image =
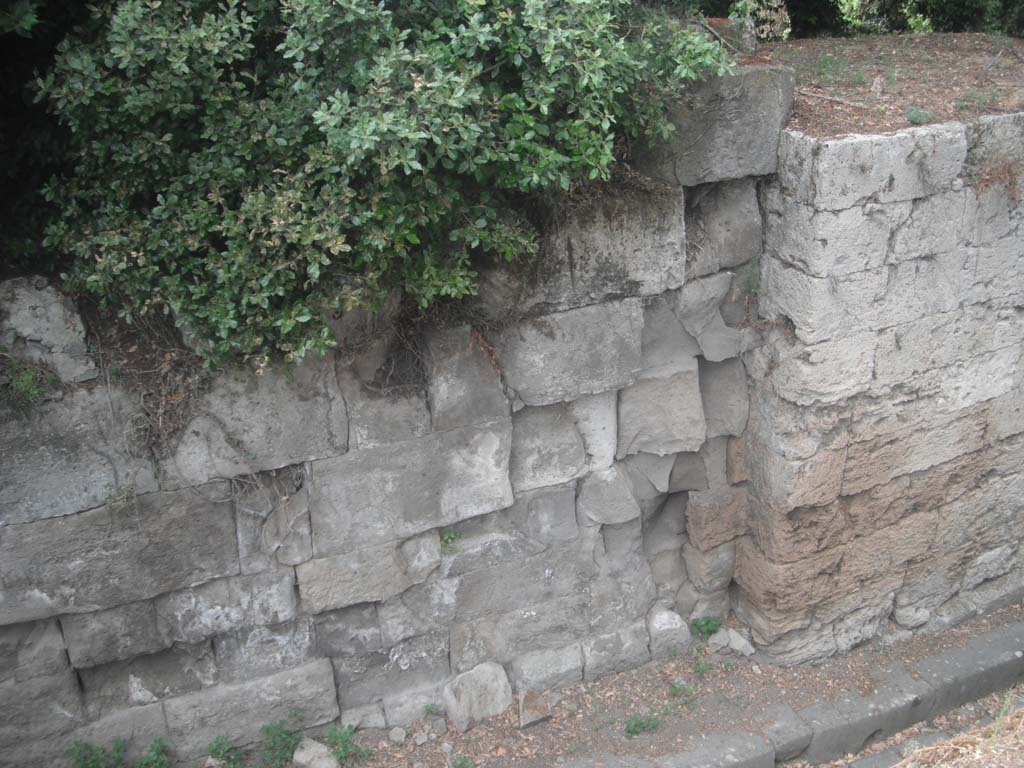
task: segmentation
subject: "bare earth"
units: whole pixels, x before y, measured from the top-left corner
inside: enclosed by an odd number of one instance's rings
[[[511,711],[461,735],[453,727],[437,732],[426,722],[409,725],[406,745],[399,747],[388,742],[384,732],[364,731],[356,741],[374,750],[373,758],[358,764],[372,768],[447,768],[455,755],[466,755],[480,768],[535,768],[556,765],[568,759],[598,753],[649,758],[685,750],[694,736],[711,732],[748,731],[764,725],[763,714],[769,705],[782,702],[797,710],[851,690],[869,696],[893,664],[900,666],[963,644],[973,636],[1011,622],[1024,620],[1024,606],[1015,606],[984,617],[979,617],[941,634],[890,645],[877,641],[819,666],[781,668],[755,656],[750,659],[717,656],[698,649],[676,658],[566,689],[552,719],[523,730],[518,727],[517,713]],[[965,730],[982,718],[998,716],[1007,694],[997,694],[911,731],[927,727],[955,734]],[[630,717],[652,714],[660,721],[656,731],[628,737],[624,730]],[[419,732],[427,735],[426,743],[416,747],[412,738]],[[877,751],[885,745],[872,745],[868,751]],[[452,749],[446,753],[442,746],[447,743]]]
[[[936,34],[809,39],[762,44],[756,54],[741,58],[742,63],[767,63],[791,65],[796,74],[797,91],[789,127],[819,138],[828,138],[849,133],[873,134],[897,131],[914,125],[968,120],[983,114],[998,114],[1024,111],[1024,39],[984,34]]]

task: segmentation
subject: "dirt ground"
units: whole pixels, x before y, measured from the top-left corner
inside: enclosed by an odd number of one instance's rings
[[[868,696],[889,676],[885,671],[963,644],[971,637],[1007,623],[1024,620],[1024,606],[1017,606],[971,621],[936,636],[922,636],[900,643],[873,642],[817,666],[781,668],[755,656],[749,659],[713,655],[699,645],[679,657],[563,690],[552,719],[520,730],[516,712],[510,711],[462,734],[432,718],[405,728],[409,736],[404,746],[391,745],[383,731],[361,731],[355,741],[373,750],[373,757],[357,764],[371,768],[449,768],[457,756],[469,757],[478,768],[534,768],[556,765],[570,758],[599,753],[650,758],[686,749],[694,734],[759,729],[768,705],[783,702],[796,710],[852,690]],[[931,726],[953,734],[971,727],[978,718],[998,716],[1005,695],[996,695],[949,715]],[[630,736],[625,733],[631,718],[646,718],[653,730]],[[426,743],[415,746],[417,733]]]
[[[756,54],[740,58],[741,63],[767,63],[791,65],[796,74],[796,93],[789,127],[822,139],[850,133],[886,133],[917,125],[965,120],[981,115],[1024,111],[1024,39],[984,34],[933,34],[929,35],[886,35],[794,40],[760,45]]]

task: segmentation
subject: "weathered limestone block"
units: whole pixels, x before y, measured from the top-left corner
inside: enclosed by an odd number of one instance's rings
[[[584,680],[591,681],[602,676],[634,668],[643,664],[650,660],[649,639],[644,619],[614,631],[590,637],[584,640],[582,644],[584,663]]]
[[[737,67],[733,76],[707,78],[687,88],[677,101],[668,105],[669,117],[677,129],[672,139],[652,147],[638,157],[638,167],[653,178],[687,187],[709,182],[770,174],[777,170],[780,136],[789,116],[794,91],[794,75],[789,69],[760,65]]]
[[[658,603],[649,610],[646,618],[647,630],[650,640],[650,653],[652,658],[656,660],[675,657],[685,651],[692,642],[691,634],[686,622],[676,611],[666,605]]]
[[[68,659],[64,649],[64,640],[56,620],[37,621],[0,627],[0,683],[11,681],[20,682],[34,677],[60,673],[68,668]]]
[[[62,382],[79,383],[96,378],[99,373],[88,352],[83,325],[72,300],[58,292],[42,277],[19,277],[0,282],[0,345],[16,358],[42,364],[52,369]]]
[[[481,272],[479,291],[481,308],[492,313],[506,308],[514,314],[537,308],[564,309],[593,304],[611,297],[655,295],[680,286],[685,280],[686,242],[683,194],[681,190],[652,184],[648,189],[630,188],[627,192],[601,194],[595,199],[567,207],[545,233],[539,255],[532,265],[501,262],[486,266]]]
[[[642,338],[641,379],[655,379],[666,378],[679,373],[696,370],[697,366],[697,356],[702,353],[698,342],[683,326],[673,310],[673,302],[665,296],[658,296],[644,307],[644,324]]]
[[[308,492],[309,473],[305,466],[297,466],[253,476],[236,485],[239,489],[235,499],[239,555],[243,574],[251,574],[304,562],[312,557],[312,547]]]
[[[616,465],[607,469],[594,471],[582,480],[577,502],[580,525],[616,524],[639,518],[641,510],[633,495],[631,485],[624,469]]]
[[[301,665],[317,657],[316,639],[312,619],[302,618],[276,625],[244,628],[229,634],[214,638],[213,644],[219,677],[222,682],[241,682]]]
[[[396,645],[408,637],[402,637],[395,640],[386,642],[382,637],[381,625],[384,621],[378,619],[378,607],[370,602],[320,614],[316,618],[316,634],[319,652],[323,655],[331,657],[340,656],[356,656],[380,650],[386,646]],[[426,632],[417,632],[413,634],[423,634]]]
[[[882,266],[891,252],[891,241],[910,217],[913,206],[911,202],[881,204],[872,202],[837,211],[819,210],[792,197],[775,184],[763,188],[761,199],[766,209],[765,232],[765,247],[770,256],[809,275],[825,278],[831,275],[844,275]]]
[[[79,670],[87,707],[91,717],[102,717],[123,708],[147,705],[175,696],[196,691],[214,684],[218,681],[217,668],[212,647],[209,641],[193,645],[178,645],[154,654],[139,656],[129,660]]]
[[[0,755],[6,755],[7,750],[20,744],[46,741],[69,731],[84,723],[85,715],[75,672],[69,665],[62,668],[18,679],[17,675],[0,683]]]
[[[762,221],[754,179],[741,179],[716,184],[704,185],[688,191],[686,211],[687,249],[690,260],[689,273],[698,277],[738,266],[758,257],[762,248]]]
[[[342,656],[332,658],[339,700],[343,709],[364,705],[390,697],[406,695],[426,689],[437,689],[450,677],[448,632],[442,630],[408,640],[390,648],[356,656]],[[417,715],[422,717],[422,705]]]
[[[659,508],[643,517],[643,544],[646,557],[650,559],[664,552],[671,552],[679,556],[686,541],[686,520],[685,513],[687,493],[675,493],[668,496],[664,504]]]
[[[351,727],[355,729],[386,728],[387,722],[383,706],[380,702],[367,705],[347,708],[342,711],[341,720],[342,727]]]
[[[513,661],[511,669],[513,687],[517,692],[532,691],[544,691],[573,684],[581,681],[583,676],[583,658],[581,646],[578,642],[558,649],[535,651],[524,655]]]
[[[172,642],[194,643],[209,637],[244,627],[281,623],[295,618],[298,608],[294,588],[294,572],[289,568],[274,572],[231,577],[208,582],[199,586],[159,596],[155,601],[158,631],[168,645]]]
[[[749,481],[749,474],[747,466],[747,439],[745,435],[738,437],[730,437],[727,443],[727,483],[732,484],[739,484]]]
[[[737,436],[743,433],[746,426],[749,409],[746,374],[743,364],[737,357],[720,363],[702,361],[699,370],[699,385],[707,428],[707,438],[725,435]]]
[[[18,419],[6,414],[0,440],[0,525],[11,525],[58,517],[97,507],[122,494],[151,492],[157,489],[155,474],[150,460],[130,454],[125,443],[126,426],[136,413],[135,400],[121,389],[96,387],[92,389],[75,389],[67,392],[61,400],[43,403],[35,407],[29,419]],[[60,478],[60,482],[44,482],[40,478]]]
[[[396,444],[357,451],[313,464],[310,498],[314,554],[319,557],[392,541],[506,507],[513,501],[508,472],[512,428],[509,420],[482,426],[455,429]]]
[[[746,532],[748,528],[748,493],[745,487],[731,487],[714,488],[704,491],[689,492],[686,511],[687,523],[687,531],[691,542],[703,552],[732,540]]]
[[[706,438],[706,425],[700,390],[698,372],[691,369],[663,379],[645,379],[620,391],[618,413],[618,445],[617,454],[619,458],[642,452],[663,456],[680,452],[697,450]]]
[[[985,438],[985,420],[977,415],[969,415],[957,420],[922,430],[853,443],[846,449],[842,477],[842,494],[851,495],[888,481],[900,475],[920,471],[982,448]]]
[[[416,586],[379,604],[376,610],[376,619],[379,623],[380,644],[385,647],[390,647],[410,638],[447,628],[454,619],[456,612],[456,595],[458,578],[436,578]],[[344,633],[357,632],[356,636],[339,646],[342,653],[352,653],[346,646],[374,640],[373,629],[362,622],[358,622]],[[324,631],[320,630],[317,637],[324,640]]]
[[[966,285],[974,279],[974,259],[970,253],[954,252],[830,278],[815,278],[775,259],[766,259],[763,266],[760,312],[770,318],[787,317],[793,322],[796,336],[806,343],[824,341],[862,330],[878,330],[917,320],[928,315],[952,311],[958,308]]]
[[[686,542],[681,550],[689,580],[698,589],[704,592],[713,592],[725,589],[731,582],[735,566],[736,552],[735,543],[731,541],[705,551],[700,550]]]
[[[775,562],[793,562],[843,543],[852,533],[849,529],[849,521],[843,512],[848,508],[843,499],[820,506],[797,507],[789,510],[760,507],[751,516],[751,527],[760,549]]]
[[[4,607],[0,621],[14,623],[65,613],[89,612],[140,600],[215,578],[238,573],[239,567],[235,538],[234,516],[229,502],[208,500],[228,497],[218,484],[190,491],[147,494],[79,514],[0,529],[0,602]]]
[[[515,493],[561,484],[581,476],[586,472],[586,457],[584,443],[566,404],[559,403],[540,407],[525,407],[513,415],[512,445],[509,466],[510,482]]]
[[[443,693],[445,708],[452,723],[462,732],[469,730],[472,726],[490,717],[502,714],[512,705],[512,692],[505,671],[500,665],[493,663],[485,663],[459,675],[446,685]]]
[[[707,360],[718,362],[739,355],[742,350],[742,336],[739,331],[725,324],[720,309],[732,286],[732,273],[724,272],[690,281],[674,295],[673,310],[688,334],[696,339],[700,352]]]
[[[339,768],[339,762],[334,756],[331,749],[325,745],[307,737],[301,740],[292,756],[291,763],[294,768]]]
[[[330,662],[325,658],[297,668],[244,683],[219,686],[169,699],[164,703],[170,739],[179,758],[194,758],[206,753],[207,746],[218,736],[225,736],[235,745],[244,746],[260,740],[262,726],[270,722],[287,719],[293,710],[302,710],[304,727],[311,727],[332,721],[340,715]]]
[[[981,303],[988,302],[998,306],[1011,307],[1020,306],[1024,298],[1024,251],[1021,247],[1021,239],[1009,237],[992,244],[970,249],[973,270],[969,284],[963,289],[963,299],[969,303]]]
[[[366,341],[352,352],[341,351],[336,354],[335,370],[338,388],[344,399],[342,405],[347,411],[349,450],[360,450],[419,437],[431,432],[431,418],[416,353],[393,333],[384,333]]]
[[[1024,161],[1024,121],[1020,113],[979,117],[967,126],[968,143],[967,162],[973,176],[984,175],[985,171],[1003,164]]]
[[[704,461],[700,453],[694,452],[683,452],[676,455],[669,481],[668,492],[673,493],[690,490],[706,490],[708,486],[708,479]]]
[[[581,435],[587,457],[588,470],[608,468],[614,462],[617,443],[617,392],[612,391],[595,395],[585,395],[569,403],[569,410],[575,421],[577,430]]]
[[[653,580],[650,565],[644,551],[641,521],[637,520],[625,524],[604,526],[601,530],[601,536],[594,549],[593,559],[599,568],[599,574],[590,580],[589,589],[591,599],[588,614],[592,626],[598,629],[620,625],[644,616],[657,596],[657,588]]]
[[[674,597],[674,607],[679,614],[690,621],[702,618],[717,618],[722,619],[729,615],[730,607],[729,590],[723,589],[713,592],[702,592],[687,581],[679,589]]]
[[[444,430],[500,420],[509,414],[509,404],[502,387],[497,362],[491,358],[493,351],[484,339],[468,325],[455,328],[430,328],[426,335],[427,387],[431,423],[434,430]]]
[[[146,600],[92,613],[64,615],[60,620],[63,633],[71,663],[77,668],[88,667],[150,653],[166,648],[171,642],[158,631],[154,601]]]
[[[527,405],[543,405],[620,388],[633,382],[640,367],[641,338],[643,322],[642,307],[639,299],[625,299],[525,320],[500,334],[496,344],[505,381]]]
[[[963,551],[977,553],[1000,546],[1006,542],[1007,531],[1019,531],[1024,524],[1024,474],[1012,474],[1004,476],[989,476],[975,489],[969,491],[955,501],[940,508],[937,529],[939,544],[943,551]]]
[[[985,354],[942,370],[937,377],[940,400],[949,409],[962,410],[1010,393],[1018,381],[1021,368],[1021,347],[1013,346]]]
[[[1005,545],[984,552],[969,563],[963,577],[963,589],[973,589],[985,582],[999,577],[1010,571],[1016,560],[1015,546]]]
[[[874,359],[876,334],[871,331],[808,346],[792,342],[779,335],[772,346],[760,349],[755,354],[769,354],[773,359],[772,386],[781,397],[802,406],[810,406],[820,403],[826,404],[843,401],[869,389],[873,385]]]
[[[297,567],[296,572],[303,611],[314,614],[359,603],[383,600],[398,594],[412,586],[423,582],[440,563],[440,544],[437,531],[433,530],[397,544],[385,544],[312,560]]]
[[[780,183],[801,202],[810,204],[821,210],[840,210],[869,201],[883,203],[900,202],[946,191],[962,173],[967,155],[967,132],[964,124],[952,123],[911,129],[892,135],[856,135],[835,139],[820,141],[794,131],[786,131],[784,140],[780,144]]]
[[[346,405],[339,388],[331,360],[312,356],[300,365],[271,369],[258,376],[251,369],[233,368],[218,376],[197,407],[198,414],[187,427],[173,456],[159,463],[164,482],[171,487],[198,485],[214,478],[226,478],[342,454],[347,450],[349,426]]]

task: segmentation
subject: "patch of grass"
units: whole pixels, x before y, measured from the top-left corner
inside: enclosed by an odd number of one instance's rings
[[[424,707],[424,717],[445,717],[445,712],[437,704],[429,704]]]
[[[731,672],[735,670],[737,666],[736,661],[728,659],[723,662],[723,667],[726,671]]]
[[[715,617],[704,617],[691,620],[691,631],[702,640],[705,641],[712,635],[716,633],[722,626],[722,619]]]
[[[634,715],[627,720],[625,727],[625,732],[626,736],[631,738],[644,733],[651,732],[655,732],[661,727],[661,721],[652,712],[642,716]]]
[[[935,112],[917,107],[909,106],[905,110],[905,116],[908,122],[914,125],[923,125],[934,121],[936,117]]]
[[[476,768],[476,763],[468,757],[464,755],[458,755],[451,761],[451,768]]]
[[[701,656],[699,654],[694,660],[692,664],[693,671],[697,675],[698,679],[703,680],[712,669],[712,665]]]
[[[676,680],[671,683],[669,689],[669,693],[679,704],[690,705],[696,700],[698,693],[698,688],[697,684],[692,682],[688,683],[682,680]]]
[[[43,402],[47,396],[59,383],[57,377],[44,366],[39,365],[16,359],[0,349],[0,402],[21,415],[27,416],[33,408]]]
[[[450,554],[457,551],[456,544],[459,538],[459,533],[453,529],[443,529],[440,534],[440,542],[441,552],[444,554]]]
[[[167,744],[159,737],[154,739],[146,753],[137,764],[135,768],[172,768],[173,762],[171,758]]]
[[[297,728],[301,719],[299,713],[292,712],[288,719],[264,725],[261,730],[264,739],[260,752],[260,759],[264,768],[285,768],[290,762],[296,748],[301,740]]]
[[[958,111],[982,111],[995,105],[997,101],[995,95],[990,92],[984,92],[971,89],[967,89],[957,99],[955,106]]]
[[[109,749],[81,742],[76,742],[67,753],[71,762],[69,768],[126,768],[125,755],[127,744],[123,739],[116,739]]]
[[[208,747],[208,752],[210,756],[224,763],[224,768],[241,768],[243,757],[241,750],[233,746],[228,738],[222,735],[217,737]]]
[[[355,730],[350,726],[340,727],[333,725],[325,732],[325,740],[334,757],[342,768],[347,768],[353,765],[356,761],[370,758],[372,754],[371,750],[354,743]]]

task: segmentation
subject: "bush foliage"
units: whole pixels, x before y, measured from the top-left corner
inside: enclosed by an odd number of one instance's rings
[[[70,132],[70,172],[50,182],[45,192],[60,214],[48,228],[46,244],[74,257],[73,284],[123,306],[126,316],[168,310],[191,331],[209,360],[280,352],[292,360],[334,344],[326,319],[335,310],[378,305],[397,288],[425,307],[441,297],[460,297],[474,292],[474,257],[512,258],[535,249],[535,236],[522,210],[533,196],[568,189],[581,179],[607,179],[620,139],[668,133],[663,98],[682,83],[728,66],[719,46],[662,13],[628,0],[223,0],[117,0],[104,5],[60,46],[53,71],[39,83],[40,93]]]

